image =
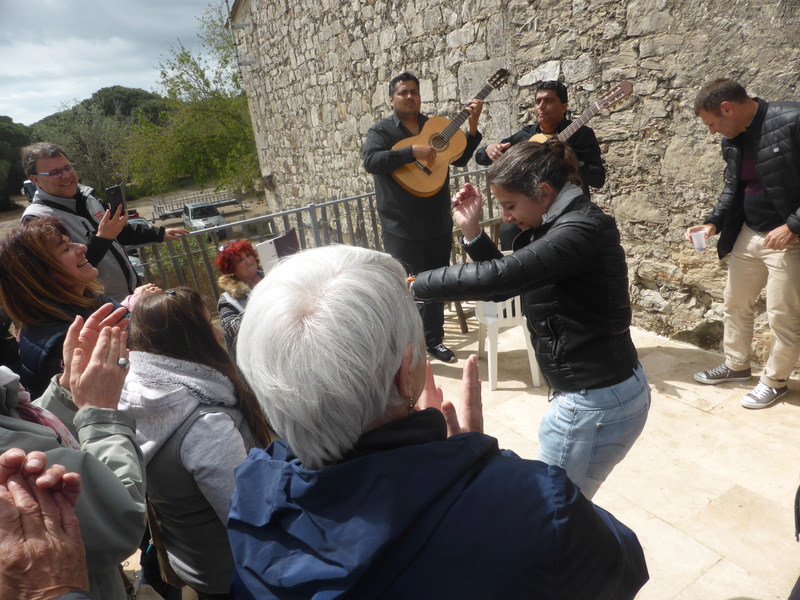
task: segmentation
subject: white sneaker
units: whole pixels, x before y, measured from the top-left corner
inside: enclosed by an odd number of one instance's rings
[[[750,409],[757,409],[766,408],[788,393],[788,385],[781,388],[773,388],[759,381],[756,387],[740,399],[740,404],[744,407]]]

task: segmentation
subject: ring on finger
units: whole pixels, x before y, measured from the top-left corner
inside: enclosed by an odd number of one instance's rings
[[[129,369],[130,364],[128,359],[123,357],[118,359],[117,363],[121,368],[125,369]]]

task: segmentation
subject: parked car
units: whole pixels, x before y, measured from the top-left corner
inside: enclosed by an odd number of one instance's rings
[[[36,192],[37,188],[35,184],[29,180],[25,180],[22,187],[21,192],[28,200],[28,202],[32,202],[34,196]]]
[[[133,254],[129,254],[128,257],[135,271],[139,277],[143,279],[145,276],[144,266],[140,258]]]
[[[137,216],[131,216],[128,221],[128,225],[142,225],[148,228],[152,228],[154,226],[146,219],[138,216],[138,213]]]
[[[226,220],[221,214],[215,205],[205,202],[192,202],[184,205],[183,214],[184,227],[189,230],[205,229],[226,224]]]

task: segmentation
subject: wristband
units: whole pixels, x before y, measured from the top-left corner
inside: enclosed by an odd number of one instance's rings
[[[483,230],[481,230],[477,236],[471,240],[467,241],[465,237],[462,236],[461,243],[462,248],[467,248],[475,244],[482,235],[483,234]]]

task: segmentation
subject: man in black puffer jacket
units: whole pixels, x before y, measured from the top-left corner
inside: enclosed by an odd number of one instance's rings
[[[732,79],[718,79],[703,87],[695,100],[695,111],[711,132],[723,134],[722,151],[726,164],[724,187],[716,206],[703,225],[688,228],[686,236],[696,231],[704,231],[706,239],[721,231],[718,247],[719,258],[731,254],[724,297],[724,365],[693,375],[697,381],[707,384],[749,380],[755,303],[765,285],[767,315],[772,335],[769,358],[757,386],[740,400],[742,406],[752,409],[766,408],[788,393],[787,381],[800,356],[800,177],[800,103],[788,102],[768,103],[757,98],[750,98],[743,87]]]

